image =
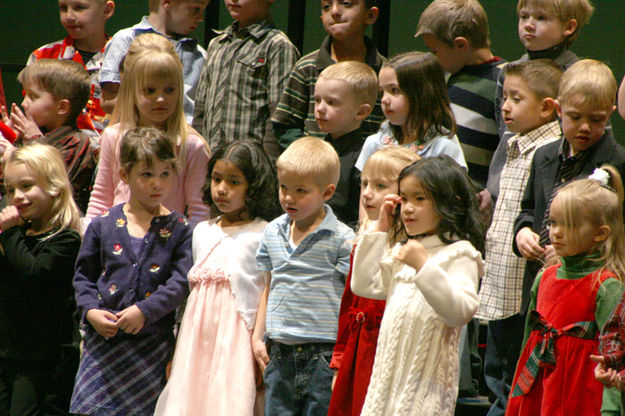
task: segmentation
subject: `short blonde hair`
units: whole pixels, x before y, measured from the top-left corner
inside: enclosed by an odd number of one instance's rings
[[[585,59],[577,62],[567,69],[562,76],[559,87],[558,101],[562,105],[574,97],[578,97],[582,98],[584,102],[596,108],[612,108],[616,100],[617,88],[617,82],[610,68],[605,64],[599,61],[591,59]]]
[[[312,136],[308,136],[299,139],[294,142],[281,154],[276,163],[277,169],[298,175],[309,177],[321,190],[331,184],[336,186],[339,180],[340,174],[340,161],[337,153],[331,145],[323,140]]]
[[[71,60],[47,59],[39,59],[28,65],[18,74],[18,81],[26,88],[32,85],[37,85],[53,96],[57,100],[67,99],[70,104],[70,108],[64,124],[74,125],[78,117],[87,104],[90,96],[91,88],[91,84],[89,74],[82,65]]]
[[[352,92],[358,104],[368,104],[373,108],[378,97],[378,80],[375,71],[368,65],[364,63],[356,61],[343,61],[331,65],[325,68],[319,75],[317,81],[322,80],[337,80],[345,82]]]
[[[54,228],[58,228],[57,232],[67,228],[80,232],[80,212],[74,200],[72,188],[61,152],[53,146],[36,142],[32,142],[13,151],[5,165],[16,164],[24,164],[33,175],[42,188],[53,200],[51,209],[52,217],[49,225]]]
[[[571,19],[575,19],[577,23],[575,31],[566,38],[566,44],[570,46],[577,38],[581,30],[589,21],[594,11],[592,3],[588,0],[519,0],[517,7],[517,15],[524,8],[532,7],[541,10],[549,11],[555,14],[561,22],[566,22]]]
[[[416,37],[426,34],[434,36],[439,40],[450,46],[454,46],[454,39],[458,37],[463,37],[469,40],[471,48],[487,48],[490,46],[488,21],[486,13],[481,4],[476,0],[434,0],[423,12],[420,17],[417,28]]]
[[[373,153],[367,160],[362,171],[362,177],[378,177],[387,180],[397,181],[399,174],[404,167],[420,159],[419,155],[412,150],[402,146],[390,146],[379,150]]]

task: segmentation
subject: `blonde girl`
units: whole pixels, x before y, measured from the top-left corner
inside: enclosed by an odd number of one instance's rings
[[[352,293],[350,285],[351,271],[347,276],[339,314],[339,328],[330,366],[335,372],[333,387],[328,416],[360,414],[370,379],[380,325],[386,301],[363,298]],[[420,158],[409,149],[397,146],[382,149],[374,153],[366,162],[361,177],[361,186],[360,207],[363,217],[355,245],[366,231],[374,226],[386,195],[397,193],[398,179],[401,169]]]
[[[561,263],[544,269],[536,278],[532,288],[522,352],[518,363],[506,412],[507,415],[601,414],[603,386],[594,376],[595,364],[589,358],[591,354],[597,354],[599,332],[605,325],[612,311],[619,301],[623,292],[622,278],[625,274],[625,241],[623,223],[623,186],[618,171],[609,165],[596,170],[588,179],[575,180],[560,189],[551,203],[549,238]]]
[[[77,351],[62,346],[71,345],[73,332],[71,279],[80,244],[78,209],[72,198],[72,190],[61,153],[52,146],[35,143],[17,149],[10,155],[5,165],[4,176],[8,206],[0,212],[0,347],[1,352],[0,368],[0,409],[8,414],[30,414],[67,413],[71,391],[71,379],[76,370],[75,366],[67,366],[63,358],[76,358]],[[55,396],[59,401],[51,401]]]
[[[401,145],[409,148],[422,157],[427,157],[445,154],[454,159],[457,163],[466,168],[465,159],[456,134],[456,123],[451,109],[443,70],[437,58],[432,53],[410,52],[396,56],[383,65],[379,75],[379,85],[382,92],[382,108],[387,120],[381,126],[377,133],[367,138],[355,166],[361,171],[367,159],[378,149],[392,145]]]
[[[355,250],[352,274],[351,288],[355,294],[374,299],[386,299],[386,307],[381,325],[371,379],[361,415],[410,415],[454,415],[458,386],[458,342],[461,327],[471,319],[477,308],[477,283],[484,270],[481,255],[484,238],[475,195],[466,170],[446,155],[422,159],[404,168],[399,175],[399,193],[385,196],[376,226],[365,233]],[[389,242],[392,250],[386,249]]]
[[[130,129],[141,126],[152,126],[162,130],[175,147],[177,160],[181,168],[176,177],[176,185],[164,201],[164,205],[171,210],[187,214],[193,224],[207,217],[209,208],[201,201],[201,191],[206,173],[206,166],[208,162],[208,151],[205,142],[185,121],[183,107],[183,91],[182,65],[170,42],[163,37],[161,46],[142,50],[133,55],[124,65],[124,74],[110,124],[103,133],[100,140],[101,149],[98,171],[86,214],[87,218],[93,218],[112,206],[128,200],[129,194],[128,186],[121,182],[119,160],[119,141],[123,133]],[[141,49],[142,46],[132,44],[131,49]],[[144,35],[135,39],[140,42]],[[153,38],[149,43],[159,41]]]
[[[84,347],[71,401],[70,413],[86,415],[152,415],[159,394],[164,387],[166,366],[170,358],[175,310],[188,296],[187,273],[192,264],[191,247],[191,229],[186,218],[162,205],[165,197],[174,186],[177,169],[177,156],[172,142],[162,130],[152,127],[143,127],[127,131],[122,138],[120,146],[120,176],[131,192],[128,202],[117,205],[94,219],[88,227],[76,264],[74,282],[76,303],[83,322]]]

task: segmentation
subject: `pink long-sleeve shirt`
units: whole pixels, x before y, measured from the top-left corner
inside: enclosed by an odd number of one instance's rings
[[[202,189],[205,182],[209,157],[208,151],[203,139],[199,135],[192,133],[187,136],[186,145],[185,165],[178,174],[179,182],[174,184],[170,194],[162,204],[169,209],[183,214],[188,207],[187,214],[191,222],[195,224],[209,217],[209,207],[202,202]],[[89,202],[86,217],[90,219],[99,215],[113,206],[128,201],[130,196],[129,186],[121,180],[119,169],[119,142],[121,135],[119,123],[106,128],[103,132],[100,139],[100,153],[98,169],[94,185]]]

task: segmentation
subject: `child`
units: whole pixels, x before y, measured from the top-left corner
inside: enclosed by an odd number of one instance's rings
[[[518,23],[518,32],[521,42],[528,52],[514,63],[535,59],[553,59],[564,71],[580,59],[569,49],[577,38],[581,30],[589,21],[594,9],[590,0],[519,0],[517,5]],[[491,196],[496,199],[499,191],[499,179],[506,156],[506,142],[514,133],[506,131],[506,127],[500,111],[497,111],[499,130],[500,142],[491,161],[487,188]],[[500,110],[503,102],[502,98],[504,77],[502,72],[497,80],[496,103],[497,109]]]
[[[78,128],[96,129],[99,133],[103,130],[105,114],[100,105],[101,91],[99,80],[100,70],[108,37],[105,30],[106,21],[113,15],[115,4],[112,0],[60,0],[58,4],[61,23],[68,33],[66,38],[43,46],[32,52],[28,59],[27,65],[32,64],[35,60],[44,58],[72,60],[82,65],[89,74],[91,87],[89,100],[87,104],[86,113],[81,113],[77,120]]]
[[[194,265],[189,274],[190,293],[182,320],[170,379],[158,401],[155,415],[253,415],[256,391],[255,378],[255,363],[250,341],[260,298],[265,286],[265,273],[255,270],[255,256],[263,230],[269,221],[279,215],[276,175],[270,161],[259,143],[251,141],[240,141],[218,147],[211,159],[203,199],[222,213],[220,217],[199,223],[193,234],[193,249]]]
[[[262,144],[268,154],[274,161],[279,156],[280,152],[270,119],[279,101],[292,68],[299,57],[299,52],[284,33],[276,28],[270,15],[270,8],[275,0],[253,0],[234,2],[227,0],[224,4],[235,21],[210,42],[207,51],[207,61],[202,71],[197,89],[193,125],[208,142],[211,149],[222,144],[245,139],[252,139]]]
[[[343,415],[359,415],[363,405],[372,370],[378,336],[385,303],[383,300],[373,300],[354,295],[350,288],[351,272],[347,277],[339,314],[339,328],[330,366],[334,371],[333,390],[328,413],[329,416]],[[376,152],[369,158],[363,169],[361,180],[361,209],[366,213],[355,243],[366,231],[374,226],[379,214],[385,195],[397,193],[397,178],[401,170],[419,158],[414,152],[402,147],[389,147]]]
[[[0,212],[0,268],[2,276],[0,280],[0,369],[0,410],[1,414],[67,414],[71,392],[71,385],[75,369],[62,366],[68,352],[63,346],[72,343],[72,311],[69,305],[72,294],[71,277],[80,245],[79,224],[79,212],[72,198],[72,190],[60,152],[52,146],[34,143],[14,150],[6,163],[4,177],[9,205]],[[62,377],[69,378],[67,384]]]
[[[187,122],[191,123],[193,116],[193,109],[197,85],[206,57],[206,52],[198,43],[196,39],[187,36],[194,30],[203,19],[205,9],[210,0],[149,0],[149,15],[144,17],[139,23],[129,28],[123,29],[116,33],[107,44],[100,74],[100,82],[102,89],[102,108],[107,113],[112,113],[120,87],[119,65],[133,40],[142,33],[156,33],[166,37],[175,46],[175,50],[183,65],[184,93],[184,112]]]
[[[483,248],[483,233],[475,194],[466,171],[446,155],[422,159],[404,168],[399,175],[399,195],[392,194],[385,197],[376,226],[364,235],[355,250],[351,286],[355,294],[375,299],[386,299],[386,307],[381,325],[371,380],[361,415],[453,415],[458,389],[458,343],[461,327],[471,319],[477,308],[477,286],[484,269],[479,250]],[[387,244],[393,247],[391,253],[387,249]]]
[[[550,211],[551,227],[549,233],[556,255],[560,256],[561,263],[546,269],[537,277],[533,285],[528,315],[525,327],[524,346],[514,379],[506,415],[600,414],[603,388],[593,375],[595,365],[589,358],[598,348],[598,333],[623,294],[623,285],[618,276],[625,274],[625,253],[622,209],[623,205],[623,187],[617,170],[609,166],[596,170],[589,178],[571,182],[560,189],[553,200]]]
[[[370,39],[365,36],[366,29],[378,19],[377,0],[355,0],[346,2],[341,0],[321,0],[321,18],[324,29],[327,34],[319,49],[308,54],[300,59],[293,69],[272,120],[280,146],[285,149],[296,139],[305,135],[324,136],[315,120],[314,107],[314,86],[319,73],[333,63],[348,60],[355,60],[366,63],[378,73],[384,59],[378,52]],[[371,114],[363,122],[362,126],[363,133],[369,135],[377,132],[384,116],[378,99]]]
[[[555,101],[562,72],[553,61],[539,59],[505,66],[503,116],[509,130],[516,133],[508,142],[507,158],[501,174],[499,198],[494,211],[492,222],[486,236],[486,272],[481,284],[479,295],[480,305],[476,314],[476,318],[488,321],[487,342],[484,371],[487,384],[496,398],[491,407],[491,413],[496,414],[504,413],[521,346],[524,320],[520,312],[522,282],[526,259],[516,257],[512,251],[513,237],[512,232],[514,221],[521,209],[520,204],[530,171],[532,157],[538,148],[559,139],[561,135],[559,123],[556,119]]]
[[[339,158],[331,145],[317,138],[307,137],[295,141],[277,160],[280,204],[286,213],[266,226],[257,254],[256,269],[270,272],[259,306],[252,338],[254,355],[264,375],[266,389],[265,416],[291,414],[327,414],[333,371],[328,367],[336,338],[340,299],[349,265],[350,243],[354,237],[353,231],[337,220],[331,208],[324,203],[331,198],[339,178]]]
[[[481,189],[485,188],[491,158],[499,142],[496,109],[494,101],[497,78],[505,62],[491,53],[489,42],[489,30],[486,12],[477,0],[435,0],[424,10],[419,19],[416,36],[421,36],[426,46],[439,60],[444,70],[451,74],[447,80],[447,86],[452,109],[457,123],[457,134],[466,158],[469,175]]]
[[[175,308],[184,301],[188,293],[186,276],[192,264],[191,245],[191,229],[185,217],[166,208],[162,203],[170,188],[174,186],[177,157],[172,141],[161,130],[151,127],[131,129],[123,135],[120,148],[120,175],[131,191],[129,201],[113,207],[92,221],[87,230],[76,264],[74,284],[77,307],[83,321],[84,347],[72,397],[70,412],[84,415],[115,414],[152,415],[158,397],[165,383],[165,369],[170,357]]]
[[[363,121],[370,113],[375,104],[378,94],[377,76],[371,67],[363,63],[355,61],[345,61],[329,66],[320,73],[315,86],[314,98],[315,102],[315,117],[321,131],[326,133],[325,140],[333,146],[339,156],[341,167],[341,172],[338,184],[333,197],[328,203],[341,221],[354,228],[358,222],[360,173],[355,164],[364,143],[363,133],[360,127]]]
[[[377,133],[367,138],[355,166],[361,171],[369,156],[377,150],[389,145],[401,145],[410,148],[422,157],[427,157],[446,154],[453,158],[457,163],[466,168],[466,164],[460,144],[455,134],[456,128],[455,119],[451,110],[444,78],[444,72],[437,58],[432,53],[410,52],[393,57],[389,62],[384,64],[379,75],[379,86],[383,93],[382,102],[384,113],[387,119]]]
[[[177,183],[169,195],[165,195],[163,203],[168,209],[187,214],[193,224],[208,218],[208,207],[202,203],[201,196],[208,160],[208,152],[204,141],[186,122],[182,108],[183,92],[182,65],[170,46],[163,38],[163,42],[169,50],[159,48],[147,49],[135,55],[125,65],[124,78],[119,91],[119,100],[112,117],[110,126],[104,131],[100,141],[101,147],[100,162],[86,216],[92,218],[115,205],[129,200],[129,186],[122,180],[118,162],[120,137],[128,130],[140,126],[153,126],[162,130],[174,145],[180,169],[177,176]]]
[[[616,167],[619,172],[625,173],[625,149],[605,132],[605,127],[614,109],[617,87],[616,81],[610,69],[603,63],[593,60],[581,60],[570,67],[561,78],[557,103],[557,111],[561,121],[563,139],[547,144],[536,151],[532,160],[531,170],[521,203],[521,211],[515,220],[513,248],[516,254],[524,257],[527,261],[523,278],[520,313],[524,315],[527,311],[532,285],[542,262],[553,264],[558,260],[549,241],[549,204],[558,189],[575,178],[587,177],[597,166],[608,163]]]
[[[22,104],[23,112],[13,103],[11,114],[11,127],[17,132],[21,142],[33,140],[52,145],[61,151],[73,189],[74,198],[82,213],[86,211],[97,162],[98,151],[95,131],[78,130],[76,123],[89,98],[90,84],[89,77],[86,71],[80,64],[69,60],[41,59],[34,62],[21,71],[18,78],[24,88],[25,94]]]

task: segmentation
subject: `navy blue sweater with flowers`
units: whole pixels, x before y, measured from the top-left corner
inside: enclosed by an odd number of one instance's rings
[[[168,215],[153,218],[150,228],[145,235],[139,256],[133,251],[127,227],[127,220],[123,210],[124,204],[120,204],[92,220],[87,230],[77,259],[73,284],[76,294],[77,307],[84,321],[87,312],[91,309],[103,309],[115,313],[135,304],[142,312],[146,321],[140,334],[165,333],[171,331],[174,323],[174,309],[186,299],[189,292],[187,278],[187,273],[192,265],[191,238],[192,232],[187,219],[174,211]]]

